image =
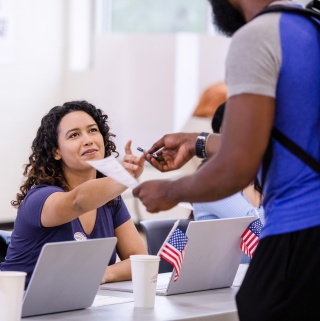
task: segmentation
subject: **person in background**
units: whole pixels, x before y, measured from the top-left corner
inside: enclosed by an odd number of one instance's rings
[[[26,288],[29,282],[41,250],[45,243],[111,237],[116,236],[118,241],[108,267],[101,283],[131,279],[131,270],[129,258],[130,254],[148,254],[145,245],[134,224],[120,194],[125,191],[126,187],[101,174],[88,164],[87,160],[98,160],[113,154],[118,155],[108,123],[108,116],[91,104],[85,101],[72,101],[52,108],[42,119],[41,123],[31,147],[32,151],[23,173],[26,177],[12,205],[18,208],[18,212],[7,253],[5,261],[0,264],[0,270],[6,271],[10,270],[27,272]],[[144,165],[144,159],[132,155],[131,148],[131,140],[125,147],[125,154],[122,165],[135,177],[141,175]],[[116,253],[121,261],[116,264]]]
[[[227,100],[227,85],[223,82],[216,82],[207,87],[202,93],[197,104],[195,109],[191,117],[188,117],[181,130],[184,132],[197,132],[201,130],[204,131],[211,131],[211,124],[212,118],[215,112],[220,105]],[[183,167],[181,174],[191,174],[198,168],[201,163],[200,159],[194,158]]]
[[[254,181],[241,191],[226,198],[212,202],[193,203],[193,212],[192,212],[194,220],[207,220],[225,218],[247,216],[255,216],[261,219],[261,222],[264,223],[264,212],[262,204],[262,189],[257,177]],[[223,117],[226,103],[222,103],[217,109],[212,119],[212,129],[215,134],[221,134]],[[250,258],[244,253],[240,263],[250,263]],[[204,165],[205,160],[203,162]]]
[[[222,103],[226,101],[227,97],[227,85],[223,82],[218,82],[211,85],[204,90],[196,107],[194,111],[192,116],[197,117],[203,117],[212,118],[216,110]]]
[[[6,254],[9,243],[10,245],[11,237],[11,231],[1,230],[0,231],[0,264],[3,260],[4,261]]]
[[[228,97],[221,140],[206,133],[178,133],[166,135],[154,144],[145,154],[146,159],[158,170],[167,171],[179,168],[196,155],[201,158],[208,158],[207,162],[193,174],[174,180],[155,180],[142,183],[133,190],[133,194],[141,200],[150,213],[169,209],[181,202],[205,202],[219,200],[240,191],[254,181],[262,164],[263,203],[266,221],[260,236],[260,240],[241,286],[236,295],[237,308],[240,321],[320,320],[317,293],[320,287],[320,252],[318,246],[320,235],[320,151],[319,147],[320,127],[320,34],[319,29],[320,21],[286,11],[260,14],[267,8],[280,4],[283,8],[300,6],[292,1],[252,0],[208,0],[212,6],[216,26],[226,35],[233,35],[226,62],[226,81],[228,88]],[[283,144],[277,132],[290,139],[307,158],[299,157],[287,144]],[[313,0],[310,8],[320,8],[320,0]],[[157,158],[152,158],[151,154],[162,149]],[[310,164],[311,158],[317,166]]]
[[[261,222],[264,223],[264,212],[262,204],[262,188],[257,178],[255,178],[254,181],[241,191],[237,193],[220,200],[213,202],[193,203],[193,216],[196,221],[231,217],[250,216],[255,216],[261,219]],[[215,134],[221,134],[222,130],[222,122],[226,103],[222,103],[217,109],[212,119],[212,129]],[[250,259],[245,253],[240,263],[249,263]],[[206,163],[204,159],[203,164]]]

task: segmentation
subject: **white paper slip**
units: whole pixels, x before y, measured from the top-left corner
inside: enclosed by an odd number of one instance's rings
[[[138,181],[132,176],[130,174],[115,158],[114,156],[110,156],[103,159],[94,161],[88,161],[89,164],[97,170],[103,174],[124,185],[132,189],[139,185]]]
[[[178,206],[183,207],[187,209],[193,210],[193,207],[191,203],[184,202],[180,202],[179,204],[178,202]]]
[[[240,287],[247,271],[249,264],[240,264],[238,269],[237,272],[237,273],[233,282],[233,286],[235,286]]]
[[[96,295],[96,296],[93,303],[91,307],[99,307],[109,305],[122,303],[133,302],[133,299],[129,298],[125,298],[109,296]]]

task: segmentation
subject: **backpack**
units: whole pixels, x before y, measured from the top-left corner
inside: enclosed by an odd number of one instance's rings
[[[259,16],[263,14],[274,12],[290,12],[308,17],[320,30],[320,0],[313,0],[304,8],[294,6],[280,5],[274,5],[270,6],[258,13],[255,17]],[[272,131],[271,136],[294,155],[298,158],[317,173],[320,174],[320,162],[310,155],[298,145],[278,129],[273,127]],[[262,186],[265,180],[266,174],[270,165],[271,161],[272,153],[272,146],[270,142],[269,145],[265,153],[263,162],[262,179]]]
[[[290,12],[295,13],[311,18],[315,18],[320,21],[320,0],[314,0],[307,4],[306,8],[296,7],[298,6],[278,5],[273,5],[266,8],[257,14],[255,17],[259,16],[266,13],[275,12]],[[319,28],[320,26],[319,24],[315,22],[315,23]]]

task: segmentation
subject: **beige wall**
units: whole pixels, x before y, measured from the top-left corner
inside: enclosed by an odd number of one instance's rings
[[[64,7],[63,0],[10,0],[11,6],[8,15],[8,27],[10,31],[10,42],[1,43],[0,52],[0,107],[1,111],[0,124],[1,149],[0,166],[0,221],[14,220],[16,214],[10,203],[17,193],[22,177],[22,166],[27,160],[30,150],[30,146],[41,117],[50,107],[61,102],[63,89],[63,53],[65,49],[64,28]],[[1,55],[1,51],[4,48],[11,53],[5,60]]]
[[[157,139],[164,134],[182,128],[196,104],[198,98],[205,87],[224,78],[224,59],[230,40],[216,36],[196,35],[125,35],[93,36],[92,41],[91,64],[86,71],[70,71],[67,64],[69,49],[68,34],[69,0],[8,0],[13,4],[11,15],[13,45],[9,47],[12,53],[7,61],[2,60],[0,50],[0,106],[1,110],[0,125],[1,148],[0,173],[0,222],[13,221],[17,212],[9,205],[18,190],[22,179],[22,167],[27,161],[32,140],[42,117],[51,107],[69,100],[80,99],[87,99],[103,109],[110,117],[110,126],[117,136],[116,144],[120,152],[128,139],[133,139],[134,148],[140,145],[147,148]],[[159,178],[159,174],[148,168],[141,179]],[[182,209],[176,209],[172,212],[162,214],[165,216],[178,215],[186,216],[189,211]],[[130,205],[133,201],[130,191],[125,194],[130,210],[134,213],[136,204]],[[138,203],[144,219],[150,217]],[[182,172],[169,174],[175,176],[183,174]]]

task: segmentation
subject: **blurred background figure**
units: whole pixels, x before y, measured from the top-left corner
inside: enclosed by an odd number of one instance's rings
[[[227,87],[225,83],[223,82],[219,82],[211,85],[205,89],[201,96],[199,102],[194,111],[193,116],[198,117],[207,117],[211,119],[215,113],[215,112],[219,106],[227,100]]]
[[[217,201],[200,203],[193,203],[193,211],[192,215],[195,220],[206,220],[223,218],[247,216],[255,216],[260,218],[263,224],[264,222],[264,210],[262,205],[262,189],[257,178],[252,183],[241,191],[228,197]],[[222,124],[225,107],[225,103],[223,103],[216,110],[211,124],[213,132],[217,134],[222,133]],[[241,263],[250,263],[250,258],[244,254]]]
[[[227,86],[223,81],[214,83],[205,89],[199,99],[199,101],[193,113],[181,130],[183,132],[202,132],[200,131],[211,132],[212,130],[211,124],[214,115],[219,106],[224,103],[227,99]],[[179,170],[185,175],[191,174],[196,171],[201,163],[201,159],[194,157],[186,164]]]

